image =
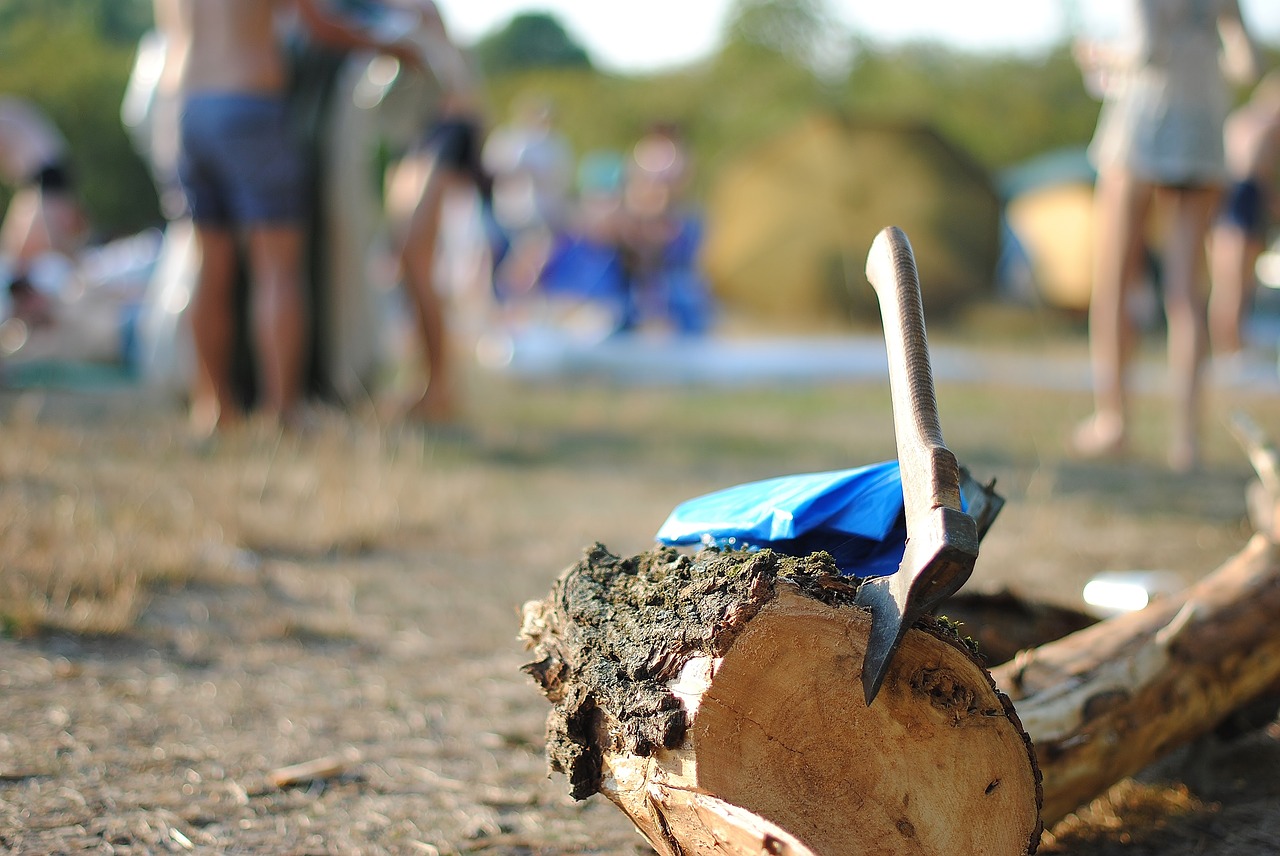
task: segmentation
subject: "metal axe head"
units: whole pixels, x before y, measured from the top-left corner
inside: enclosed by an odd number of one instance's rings
[[[879,298],[885,333],[897,448],[903,489],[907,542],[899,570],[888,577],[864,581],[859,589],[856,602],[872,611],[872,625],[862,671],[864,693],[868,706],[874,701],[905,633],[915,621],[961,587],[971,574],[978,552],[978,535],[976,521],[961,510],[960,471],[954,456],[943,444],[925,330],[921,293],[912,250],[903,231],[891,226],[876,237],[867,260],[867,276]]]

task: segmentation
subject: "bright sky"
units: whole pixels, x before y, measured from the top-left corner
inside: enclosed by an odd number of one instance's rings
[[[465,43],[504,25],[516,12],[543,11],[552,13],[600,66],[617,71],[636,72],[682,64],[702,58],[715,50],[731,0],[486,0],[437,0],[453,33]],[[924,38],[944,41],[959,48],[977,50],[1034,50],[1054,42],[1069,30],[1068,8],[1077,8],[1076,30],[1091,36],[1114,35],[1119,28],[1117,0],[866,0],[829,0],[830,7],[856,32],[877,40],[894,41]],[[1280,43],[1280,3],[1275,0],[1239,0],[1247,23],[1260,39],[1272,44]]]

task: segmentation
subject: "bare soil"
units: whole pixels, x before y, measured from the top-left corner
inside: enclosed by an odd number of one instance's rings
[[[555,577],[597,540],[621,556],[643,552],[671,507],[690,496],[750,479],[872,462],[894,454],[887,391],[880,385],[717,390],[518,385],[483,375],[473,379],[467,427],[425,432],[380,424],[371,414],[324,414],[310,435],[282,438],[256,426],[206,445],[185,440],[178,404],[129,389],[106,393],[0,392],[0,780],[0,848],[9,853],[621,854],[649,852],[624,817],[601,797],[573,802],[564,776],[548,774],[543,750],[547,703],[520,667],[529,658],[517,642],[521,603],[546,596]],[[1082,582],[1103,569],[1158,569],[1185,583],[1208,572],[1248,538],[1244,498],[1249,466],[1216,419],[1208,435],[1206,468],[1194,476],[1171,476],[1161,467],[1164,402],[1142,402],[1137,457],[1122,463],[1073,462],[1061,452],[1061,437],[1088,406],[1083,394],[972,386],[940,391],[944,432],[959,458],[980,476],[996,476],[1009,504],[987,538],[971,588],[1011,587],[1046,601],[1078,605]],[[1241,736],[1203,740],[1118,788],[1046,834],[1041,852],[1057,854],[1280,854],[1280,727],[1272,717]],[[1214,399],[1214,414],[1245,406],[1264,426],[1280,426],[1280,402],[1240,392]],[[270,773],[288,765],[332,757],[338,770],[328,777],[277,787]]]

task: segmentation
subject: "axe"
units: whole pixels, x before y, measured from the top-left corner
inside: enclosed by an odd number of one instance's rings
[[[902,639],[913,623],[959,589],[970,576],[978,553],[979,533],[974,519],[961,510],[960,471],[955,456],[943,445],[924,323],[922,300],[913,252],[905,234],[896,227],[888,227],[877,236],[869,252],[865,274],[878,295],[886,341],[891,396],[903,496],[907,539],[901,564],[893,575],[863,581],[856,596],[857,603],[871,611],[872,623],[862,671],[863,689],[868,706],[874,701]]]

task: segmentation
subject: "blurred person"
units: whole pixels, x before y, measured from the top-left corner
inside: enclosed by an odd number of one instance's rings
[[[573,156],[567,141],[554,127],[554,108],[545,98],[526,96],[516,101],[511,122],[493,129],[482,152],[484,166],[494,181],[493,213],[507,246],[495,261],[494,284],[500,296],[526,294],[535,287],[549,258],[556,239],[566,231],[573,170]]]
[[[691,163],[681,130],[672,123],[655,123],[635,144],[623,187],[621,230],[621,253],[629,284],[631,305],[625,328],[638,327],[655,318],[663,319],[680,333],[701,333],[710,322],[710,297],[695,267],[701,239],[700,221],[688,209],[685,196],[691,183]]]
[[[1134,24],[1133,39],[1115,50],[1083,45],[1078,55],[1087,78],[1107,80],[1104,102],[1089,153],[1097,170],[1094,278],[1089,320],[1095,410],[1073,433],[1072,444],[1077,454],[1092,457],[1123,453],[1128,435],[1127,365],[1135,335],[1125,307],[1128,290],[1136,278],[1153,205],[1164,208],[1163,285],[1173,403],[1169,465],[1180,473],[1197,466],[1201,371],[1206,312],[1202,292],[1206,240],[1226,176],[1222,129],[1232,99],[1227,76],[1242,79],[1256,73],[1257,56],[1235,0],[1128,0]]]
[[[297,423],[306,340],[306,311],[302,282],[306,174],[300,148],[289,127],[286,100],[288,65],[281,34],[294,12],[316,37],[340,46],[379,48],[411,59],[414,55],[402,41],[377,41],[311,0],[153,0],[156,25],[168,52],[157,86],[179,103],[177,173],[193,222],[200,261],[190,313],[197,370],[191,384],[191,424],[196,433],[206,434],[240,419],[242,406],[232,375],[238,242],[244,241],[250,289],[251,338],[258,368],[258,389],[263,413],[285,427]]]
[[[1273,70],[1258,84],[1249,100],[1230,115],[1225,128],[1226,159],[1231,181],[1211,237],[1212,287],[1209,304],[1210,341],[1215,358],[1232,359],[1243,353],[1242,326],[1256,289],[1256,263],[1265,245],[1271,223],[1271,211],[1276,202],[1272,194],[1280,152],[1280,70]]]
[[[31,268],[42,257],[52,253],[72,259],[87,237],[88,222],[79,201],[69,160],[66,140],[51,120],[34,105],[13,96],[0,96],[0,179],[15,189],[0,226],[0,258],[9,268],[11,312],[32,324],[42,324],[48,321],[44,297],[31,283]]]
[[[384,0],[384,5],[406,15],[405,38],[413,42],[419,52],[417,65],[430,73],[441,92],[437,115],[424,131],[419,141],[393,165],[388,174],[386,198],[404,286],[413,310],[426,382],[425,389],[402,408],[403,418],[424,423],[450,423],[458,417],[457,383],[451,359],[446,301],[437,280],[437,252],[445,203],[452,194],[478,192],[483,209],[491,208],[492,181],[483,165],[484,113],[478,77],[466,55],[450,37],[436,4],[430,0]]]

